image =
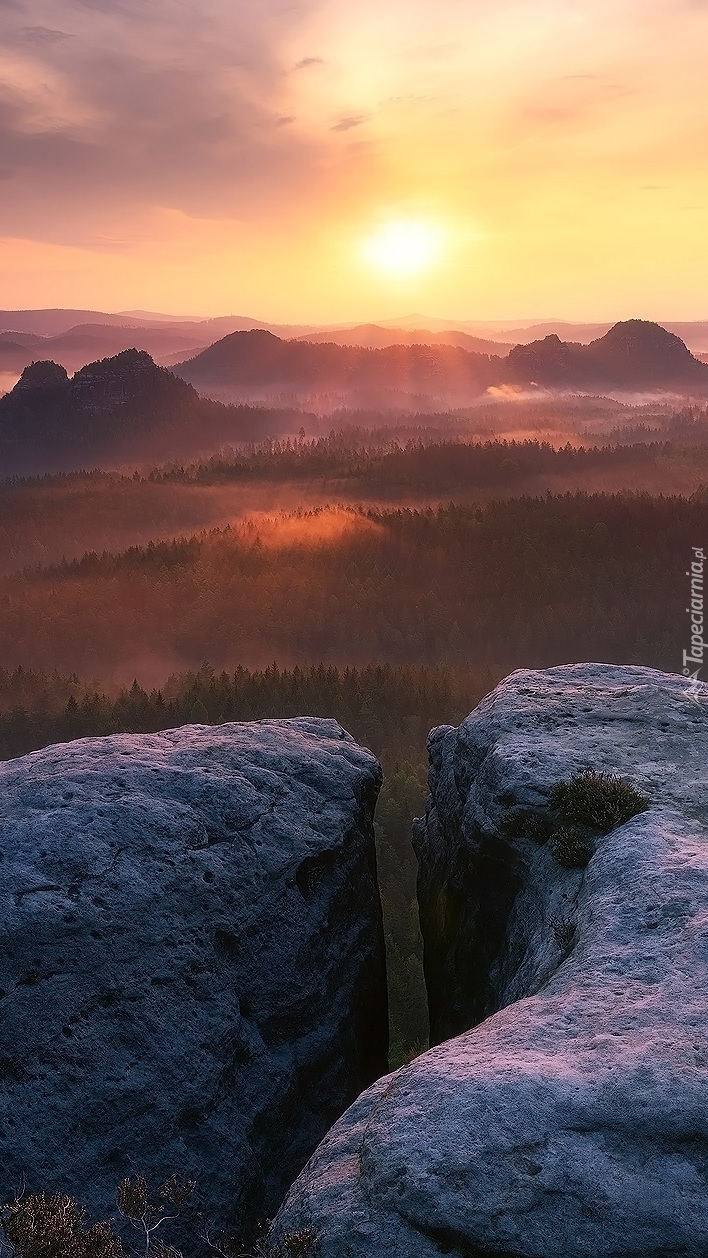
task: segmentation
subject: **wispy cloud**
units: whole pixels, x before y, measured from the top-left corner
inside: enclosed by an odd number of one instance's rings
[[[336,132],[344,132],[359,126],[368,120],[365,115],[351,115],[343,117],[329,129]]]
[[[71,38],[66,32],[52,28],[41,26],[21,26],[17,28],[16,35],[18,42],[25,42],[31,44],[53,44]]]

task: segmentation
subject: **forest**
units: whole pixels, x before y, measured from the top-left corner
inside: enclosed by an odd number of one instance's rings
[[[218,455],[191,463],[178,462],[122,473],[99,470],[8,479],[0,483],[0,573],[82,557],[87,550],[119,552],[132,546],[167,540],[253,518],[328,505],[381,508],[391,505],[417,508],[451,502],[480,504],[491,499],[577,491],[615,493],[631,490],[656,494],[692,495],[708,482],[708,423],[703,412],[688,409],[663,424],[616,427],[610,438],[587,445],[576,440],[527,438],[467,440],[461,431],[444,435],[437,427],[369,430],[353,426],[321,438],[287,438],[223,449]],[[536,420],[555,423],[555,414],[533,410]]]
[[[705,527],[708,494],[701,490],[690,498],[572,493],[421,509],[314,509],[246,522],[176,540],[131,547],[121,553],[88,553],[81,559],[9,574],[0,580],[0,655],[6,668],[31,667],[122,681],[197,667],[206,659],[216,668],[325,663],[346,667],[386,661],[394,664],[467,666],[501,672],[520,666],[540,667],[576,659],[617,660],[673,669],[680,657],[683,623],[685,558]]]
[[[312,714],[333,717],[381,758],[385,776],[375,824],[388,953],[392,1066],[408,1059],[426,1044],[427,1026],[415,892],[416,864],[410,840],[411,819],[426,806],[426,734],[437,724],[456,724],[510,670],[584,660],[636,663],[677,672],[685,640],[685,568],[692,546],[704,544],[708,512],[708,422],[703,410],[685,409],[672,415],[638,410],[638,422],[591,442],[519,436],[470,441],[460,429],[443,433],[436,425],[370,429],[354,424],[323,437],[301,435],[224,448],[215,456],[122,472],[97,470],[0,481],[0,758],[19,756],[55,741],[115,733],[150,732],[179,725]],[[595,409],[607,429],[613,412]]]

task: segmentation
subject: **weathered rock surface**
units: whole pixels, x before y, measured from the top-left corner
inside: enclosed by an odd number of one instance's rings
[[[56,746],[0,766],[0,1190],[4,1201],[18,1189],[74,1192],[100,1218],[115,1209],[115,1187],[122,1177],[140,1169],[155,1188],[169,1172],[198,1176],[202,1209],[214,1226],[235,1229],[273,1211],[322,1135],[358,1093],[386,1069],[387,1023],[384,952],[371,817],[380,779],[379,764],[334,722],[308,718],[216,727],[192,726],[155,735],[123,735]]]
[[[694,700],[681,678],[642,668],[581,665],[511,675],[458,729],[440,728],[430,735],[431,793],[425,822],[418,829],[421,904],[434,1035],[441,1036],[487,1018],[369,1088],[332,1129],[294,1185],[277,1219],[277,1227],[317,1226],[322,1258],[430,1258],[441,1253],[477,1258],[706,1258],[708,1243],[708,686],[699,686]],[[544,811],[553,784],[587,765],[625,775],[650,798],[649,809],[599,839],[587,869],[563,869],[554,858],[551,844],[505,837],[502,821],[519,809]]]

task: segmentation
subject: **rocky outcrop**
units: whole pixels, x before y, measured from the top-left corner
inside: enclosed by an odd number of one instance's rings
[[[226,407],[200,397],[192,386],[157,364],[145,350],[128,349],[110,357],[87,364],[70,379],[63,367],[52,361],[33,362],[26,367],[14,388],[0,399],[0,468],[4,475],[67,470],[85,466],[116,466],[131,461],[162,461],[212,452],[226,441],[254,440],[293,428],[293,411],[267,412]]]
[[[680,337],[651,321],[632,319],[617,323],[604,335],[586,345],[561,341],[555,332],[540,340],[515,346],[506,358],[509,382],[541,384],[553,388],[679,391],[689,390],[703,395],[708,389],[708,374],[703,363],[693,356]]]
[[[511,675],[458,729],[442,728],[430,735],[431,793],[425,821],[417,827],[421,910],[434,1037],[458,1033],[366,1091],[329,1133],[292,1189],[277,1219],[277,1229],[317,1226],[322,1258],[432,1258],[442,1253],[468,1258],[700,1258],[708,1252],[708,1034],[705,1012],[708,960],[708,687],[648,669],[581,665]],[[606,834],[594,833],[594,853],[585,869],[559,864],[561,834],[543,843],[555,813],[549,807],[553,786],[592,763],[598,772],[621,773],[649,798],[648,808]]]
[[[236,1230],[273,1211],[318,1141],[356,1095],[386,1069],[387,1025],[384,951],[371,819],[380,779],[379,764],[334,722],[310,718],[213,727],[193,726],[154,735],[120,735],[55,746],[0,766],[0,883],[3,911],[0,929],[0,1190],[4,1201],[18,1189],[73,1192],[100,1218],[114,1210],[116,1182],[139,1169],[155,1187],[168,1173],[199,1177],[200,1206],[212,1227]]]

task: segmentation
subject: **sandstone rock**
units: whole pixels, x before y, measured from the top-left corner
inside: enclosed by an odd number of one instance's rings
[[[236,1229],[272,1212],[317,1142],[357,1094],[386,1069],[387,1025],[384,955],[371,817],[381,775],[376,761],[333,722],[308,718],[216,727],[192,726],[155,735],[122,735],[55,746],[0,766],[0,882],[3,910],[0,932],[0,1189],[4,1201],[24,1182],[28,1191],[72,1191],[99,1218],[114,1210],[116,1183],[139,1169],[155,1187],[167,1174],[198,1175],[202,1207],[212,1226]]]
[[[692,698],[684,679],[647,669],[581,665],[511,675],[458,729],[440,728],[431,734],[431,799],[418,833],[421,910],[434,1035],[459,1033],[369,1089],[333,1128],[293,1187],[277,1219],[276,1229],[316,1226],[322,1258],[431,1258],[442,1253],[472,1258],[703,1258],[708,1251],[708,716],[708,685]],[[625,775],[650,798],[649,809],[597,840],[588,868],[565,870],[553,857],[552,844],[505,835],[504,817],[545,812],[552,785],[587,765]]]

